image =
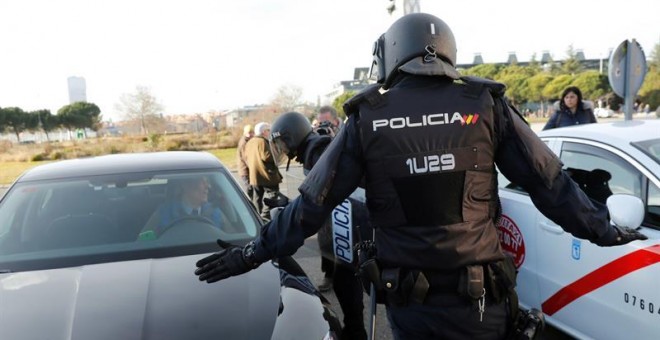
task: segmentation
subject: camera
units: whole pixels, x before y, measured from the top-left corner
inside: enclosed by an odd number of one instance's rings
[[[328,135],[332,136],[333,134],[332,123],[329,121],[322,121],[324,122],[320,122],[318,126],[313,130],[320,135]]]

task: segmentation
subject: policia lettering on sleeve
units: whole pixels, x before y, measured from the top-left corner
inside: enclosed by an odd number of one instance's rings
[[[366,101],[371,107],[375,109],[384,106],[386,102],[385,98],[380,91],[382,85],[378,83],[370,85],[348,100],[343,104],[343,109],[347,116],[359,113],[359,107],[362,102]]]

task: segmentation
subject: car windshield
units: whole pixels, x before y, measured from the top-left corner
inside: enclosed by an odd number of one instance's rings
[[[257,235],[260,223],[249,203],[226,170],[216,170],[203,172],[150,172],[42,181],[19,182],[7,192],[0,205],[0,271],[9,272],[67,267],[117,261],[178,256],[217,251],[216,239],[220,238],[231,243],[243,244]]]
[[[660,138],[648,140],[632,143],[632,145],[639,149],[653,159],[656,163],[660,164]]]

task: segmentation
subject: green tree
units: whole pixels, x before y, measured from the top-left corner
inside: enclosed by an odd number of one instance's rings
[[[85,128],[89,128],[95,131],[97,131],[100,126],[101,114],[99,107],[95,104],[86,102],[76,102],[65,106],[64,106],[58,110],[58,115],[63,125],[67,127],[70,131],[74,128],[83,130],[86,136]]]
[[[5,132],[7,126],[6,123],[6,115],[2,108],[0,106],[0,133],[4,133],[4,130]]]
[[[547,85],[555,78],[548,73],[539,73],[527,79],[527,88],[525,94],[529,101],[537,102],[541,102],[541,111],[545,113],[545,103],[549,98],[544,95],[543,91]]]
[[[595,70],[588,70],[576,75],[571,85],[578,87],[581,91],[584,99],[591,100],[596,100],[604,95],[611,90],[609,84],[607,76],[602,74]]]
[[[481,64],[462,71],[462,75],[469,76],[473,76],[485,78],[489,79],[494,80],[495,78],[502,68],[503,67],[493,64]]]
[[[527,66],[521,66],[516,64],[512,64],[500,69],[500,72],[496,75],[495,79],[496,79],[512,75],[523,75],[529,77],[533,76],[541,71],[533,67]]]
[[[21,108],[15,107],[10,107],[6,108],[3,108],[4,116],[6,127],[10,128],[12,132],[16,135],[18,141],[20,144],[20,133],[26,130],[29,125],[30,127],[29,117]]]
[[[507,86],[505,94],[513,105],[517,105],[521,103],[526,101],[525,93],[527,85],[527,76],[523,74],[519,73],[509,73],[511,74],[506,74],[496,80],[503,83]]]
[[[495,78],[495,80],[504,83],[507,87],[505,94],[512,103],[512,104],[517,105],[528,100],[525,95],[527,85],[526,82],[527,78],[533,76],[534,70],[530,68],[524,67],[514,64],[502,68]]]
[[[660,68],[660,41],[658,41],[654,46],[653,50],[650,52],[649,67],[659,72]]]
[[[652,110],[654,110],[660,106],[660,40],[654,47],[650,54],[650,58],[648,64],[648,70],[641,88],[638,93],[641,101],[649,105]]]
[[[648,104],[653,111],[660,106],[660,69],[653,67],[648,72],[645,77],[644,82],[638,93],[641,102]]]
[[[70,105],[67,105],[60,108],[57,113],[57,118],[63,127],[64,127],[71,133],[72,131],[85,124],[85,117],[79,115],[72,109]]]
[[[570,75],[565,74],[557,76],[552,80],[548,83],[542,91],[542,95],[546,98],[552,100],[556,100],[560,99],[562,93],[567,87],[571,85],[574,78]]]
[[[159,104],[155,96],[152,95],[149,88],[144,86],[136,86],[136,91],[130,94],[126,93],[121,96],[119,102],[115,105],[115,109],[123,114],[128,120],[137,121],[140,127],[141,133],[144,135],[148,135],[150,126],[156,126],[162,123],[162,118],[160,114],[163,109],[163,105]]]
[[[30,112],[30,114],[37,119],[38,125],[37,127],[44,131],[46,135],[47,140],[50,141],[49,136],[49,132],[54,130],[61,126],[60,122],[59,117],[54,115],[47,109],[41,109],[43,110],[38,110]]]
[[[531,57],[530,61],[527,67],[534,71],[534,74],[536,74],[542,71],[542,69],[541,65],[537,59],[536,54],[535,52]]]
[[[342,119],[342,120],[346,118],[346,114],[343,109],[343,104],[348,100],[353,97],[356,93],[355,91],[346,91],[334,99],[332,105],[335,109],[340,119]]]
[[[569,45],[567,52],[567,57],[562,64],[561,68],[563,72],[567,74],[574,75],[580,72],[583,68],[580,62],[577,58],[577,54],[574,49],[572,45]]]

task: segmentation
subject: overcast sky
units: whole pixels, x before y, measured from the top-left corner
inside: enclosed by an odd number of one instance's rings
[[[166,114],[201,112],[227,109],[268,102],[280,86],[289,84],[303,88],[305,100],[313,102],[340,81],[352,79],[354,68],[370,66],[372,42],[388,28],[397,15],[390,16],[385,9],[389,0],[189,0],[181,1],[159,0],[0,0],[0,107],[17,106],[26,110],[49,109],[54,113],[62,106],[68,104],[67,76],[81,76],[87,80],[87,101],[98,104],[105,118],[119,118],[114,107],[121,94],[133,92],[137,85],[147,86],[164,106]],[[660,42],[660,0],[625,0],[615,5],[601,1],[552,0],[546,1],[520,0],[421,0],[421,10],[438,16],[452,28],[457,42],[459,63],[471,63],[475,53],[481,53],[486,63],[506,61],[509,52],[516,52],[519,61],[529,60],[535,52],[538,60],[546,49],[557,59],[563,59],[569,46],[583,50],[587,58],[605,58],[608,52],[626,39],[636,38],[648,55],[656,43]]]

